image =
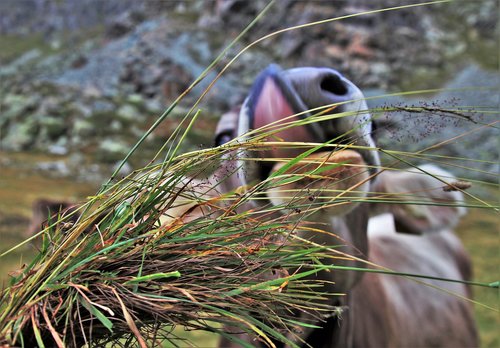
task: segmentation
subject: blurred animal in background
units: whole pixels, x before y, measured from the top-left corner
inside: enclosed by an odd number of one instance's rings
[[[28,229],[25,232],[25,237],[27,238],[31,237],[42,230],[47,227],[47,223],[54,222],[61,216],[68,216],[65,220],[66,223],[74,223],[79,218],[79,214],[74,212],[77,207],[72,202],[42,198],[38,198],[32,204],[32,215]]]

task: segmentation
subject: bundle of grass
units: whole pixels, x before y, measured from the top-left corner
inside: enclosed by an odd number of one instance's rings
[[[315,313],[332,308],[318,303],[325,295],[313,291],[319,284],[303,278],[322,269],[314,260],[320,258],[323,250],[292,239],[284,244],[282,236],[295,228],[282,220],[273,218],[273,209],[259,211],[259,219],[250,211],[238,213],[236,208],[250,198],[235,192],[207,199],[198,197],[204,182],[188,179],[220,164],[222,154],[231,150],[227,147],[194,152],[172,160],[166,168],[164,163],[138,171],[112,185],[80,207],[74,214],[81,214],[76,223],[66,223],[64,217],[41,232],[43,241],[39,255],[12,279],[10,285],[0,294],[0,342],[9,346],[100,346],[107,343],[128,346],[132,343],[144,347],[165,339],[176,342],[172,328],[176,326],[212,331],[226,336],[221,327],[228,324],[243,332],[253,332],[269,343],[273,340],[289,341],[284,335],[296,324],[291,313],[295,310],[308,310]],[[192,214],[197,209],[204,210],[203,214]],[[287,274],[290,269],[299,270],[293,274]]]

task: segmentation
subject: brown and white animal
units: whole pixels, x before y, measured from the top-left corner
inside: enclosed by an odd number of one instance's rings
[[[263,151],[236,150],[211,177],[203,179],[188,179],[177,186],[182,193],[165,213],[162,222],[168,224],[177,219],[187,220],[211,213],[208,207],[195,202],[218,197],[223,193],[250,188],[259,183],[266,182],[263,190],[267,198],[249,202],[240,208],[258,210],[259,206],[273,205],[286,216],[307,219],[309,229],[296,232],[302,237],[319,244],[337,246],[332,252],[332,258],[325,258],[320,262],[337,266],[367,267],[366,260],[394,271],[467,281],[471,276],[470,261],[458,238],[450,230],[464,212],[463,208],[451,206],[463,200],[460,193],[443,191],[446,182],[454,181],[452,175],[434,166],[427,166],[395,172],[379,172],[380,161],[372,136],[372,121],[360,89],[336,71],[328,68],[302,68],[283,70],[276,66],[270,66],[257,79],[240,111],[225,114],[218,125],[216,141],[218,146],[237,137],[243,143],[252,129],[263,128],[269,133],[262,138],[270,143]],[[330,304],[347,308],[340,318],[334,315],[321,322],[303,313],[297,313],[297,320],[309,321],[323,329],[304,329],[297,341],[298,346],[319,348],[348,347],[475,347],[478,343],[471,305],[463,297],[470,297],[470,290],[466,285],[433,280],[424,280],[429,286],[408,278],[355,271],[325,271],[316,276],[326,284],[318,291],[347,294]],[[309,148],[298,147],[286,142],[311,143],[336,143],[337,147],[317,147],[294,166],[286,166],[287,159],[300,155]],[[255,337],[234,333],[237,337],[255,345],[261,344]],[[220,341],[220,347],[236,347],[236,343],[226,337]],[[400,204],[397,200],[420,201],[421,205]],[[354,258],[334,258],[340,253],[356,256]],[[295,176],[284,185],[272,183]],[[367,203],[379,199],[387,203]],[[317,233],[312,230],[323,230],[330,233]],[[325,106],[330,106],[327,112],[322,112]],[[291,125],[298,120],[301,125]]]
[[[42,198],[39,198],[32,202],[32,215],[28,229],[23,234],[28,238],[33,236],[44,229],[49,221],[55,222],[59,216],[65,215],[71,217],[66,219],[66,222],[74,222],[78,219],[79,215],[73,212],[76,208],[75,204],[67,201]]]
[[[460,241],[451,229],[465,212],[465,208],[456,205],[463,200],[461,192],[444,191],[445,183],[456,181],[451,174],[433,165],[424,165],[412,170],[380,173],[375,183],[373,191],[410,201],[418,201],[422,205],[402,205],[397,203],[376,208],[389,212],[369,220],[369,260],[394,271],[461,280],[471,280],[471,262]],[[364,347],[478,347],[478,340],[471,304],[455,295],[471,298],[470,288],[463,284],[424,279],[427,286],[408,278],[367,273],[347,295],[348,310],[344,319],[346,329],[351,328],[346,338],[353,346]],[[395,219],[396,228],[392,228],[394,224],[390,219]]]
[[[288,187],[271,188],[267,190],[268,200],[257,204],[273,204],[283,208],[284,213],[289,214],[288,207],[297,203],[307,207],[308,221],[313,221],[318,229],[331,231],[333,235],[300,231],[301,236],[320,244],[344,246],[335,249],[360,258],[356,260],[327,258],[321,262],[341,266],[367,267],[360,259],[366,259],[395,271],[468,281],[471,276],[471,265],[463,246],[450,229],[464,211],[460,208],[445,206],[462,201],[459,192],[443,192],[444,181],[454,181],[451,175],[435,167],[424,167],[395,173],[384,172],[377,176],[380,161],[372,136],[372,124],[362,92],[351,82],[334,70],[326,68],[302,68],[283,70],[276,66],[270,66],[257,79],[240,112],[226,115],[219,126],[217,138],[219,145],[237,136],[243,142],[247,131],[263,127],[270,131],[267,141],[272,142],[266,150],[259,152],[240,151],[236,163],[229,162],[220,170],[237,172],[226,181],[224,191],[269,180],[271,174],[305,174],[304,179],[290,183]],[[473,347],[479,345],[471,305],[461,297],[470,297],[470,290],[466,285],[433,280],[425,280],[431,287],[404,277],[348,271],[337,271],[318,274],[329,283],[322,291],[345,292],[346,296],[334,304],[348,308],[341,319],[334,316],[320,324],[323,329],[305,330],[297,344],[301,346],[324,347]],[[279,146],[278,141],[312,143],[329,142],[346,145],[336,148],[321,148],[283,172],[283,158],[292,158],[307,150],[302,147]],[[401,205],[395,200],[392,205],[361,202],[365,196],[399,198],[404,194],[413,194],[425,205]],[[395,233],[391,219],[372,217],[368,234],[368,224],[373,213],[390,212],[399,231],[416,235]],[[314,210],[315,199],[332,201],[327,208]],[[220,343],[220,347],[238,346],[225,337]],[[324,106],[330,106],[330,116],[320,116]],[[257,344],[251,337],[239,335],[240,339]],[[264,157],[275,161],[253,161],[254,157]],[[303,121],[301,126],[291,126],[290,121]]]

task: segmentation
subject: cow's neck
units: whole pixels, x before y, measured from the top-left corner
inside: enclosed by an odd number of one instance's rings
[[[325,231],[325,233],[305,231],[303,237],[321,245],[336,246],[331,252],[331,257],[321,261],[325,264],[337,266],[362,267],[367,266],[360,261],[349,259],[349,255],[362,259],[366,259],[368,251],[367,231],[368,211],[367,206],[361,205],[345,216],[339,217],[326,216],[323,212],[318,213],[311,217],[310,221],[316,221],[315,228]],[[362,272],[354,271],[334,270],[324,275],[327,279],[335,281],[335,285],[326,290],[333,292],[348,292],[359,280],[362,276]]]

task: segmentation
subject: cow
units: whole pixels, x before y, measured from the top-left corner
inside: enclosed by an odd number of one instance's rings
[[[331,252],[354,256],[349,258],[324,258],[322,264],[351,267],[367,267],[364,260],[393,271],[467,281],[472,277],[470,260],[460,241],[451,230],[464,212],[459,206],[462,199],[460,193],[444,189],[455,180],[450,173],[433,166],[407,169],[396,172],[381,171],[379,155],[372,135],[372,121],[362,91],[334,69],[307,67],[284,70],[273,64],[260,74],[240,110],[223,116],[217,129],[216,146],[236,138],[243,143],[251,130],[261,129],[270,145],[262,151],[238,151],[235,160],[225,163],[236,173],[225,181],[226,187],[212,183],[224,191],[271,180],[278,174],[304,174],[304,178],[286,184],[290,187],[271,187],[267,189],[267,200],[255,200],[253,208],[271,204],[279,207],[283,214],[294,215],[288,208],[299,202],[300,207],[317,200],[332,201],[316,209],[308,209],[309,229],[297,232],[303,238],[322,245],[342,245]],[[319,348],[348,347],[475,347],[479,343],[470,301],[471,291],[467,285],[436,280],[417,281],[406,277],[356,271],[323,271],[315,276],[324,282],[323,292],[347,294],[333,300],[331,304],[344,309],[341,316],[333,314],[316,324],[322,329],[302,328],[301,332],[290,336],[298,346]],[[291,167],[285,160],[299,156],[307,149],[299,146],[279,146],[278,142],[307,144],[332,143],[338,147],[318,146]],[[226,331],[254,345],[264,345],[258,338],[236,332],[228,326]],[[397,199],[419,194],[422,204],[404,204]],[[227,336],[221,339],[219,346],[224,348],[239,346]],[[314,319],[306,313],[297,313],[297,320],[311,323]],[[325,230],[333,233],[315,233],[314,230]],[[319,170],[322,175],[312,176],[314,170]],[[344,192],[333,198],[331,192]],[[259,157],[266,158],[262,161],[252,159]],[[284,346],[279,342],[274,342],[277,347]],[[324,164],[330,165],[323,171]]]
[[[28,238],[33,236],[44,229],[48,223],[57,221],[60,216],[66,216],[65,222],[75,223],[79,216],[75,211],[78,207],[74,203],[64,200],[59,200],[44,198],[38,198],[32,202],[32,215],[28,229],[24,232],[24,236]]]

